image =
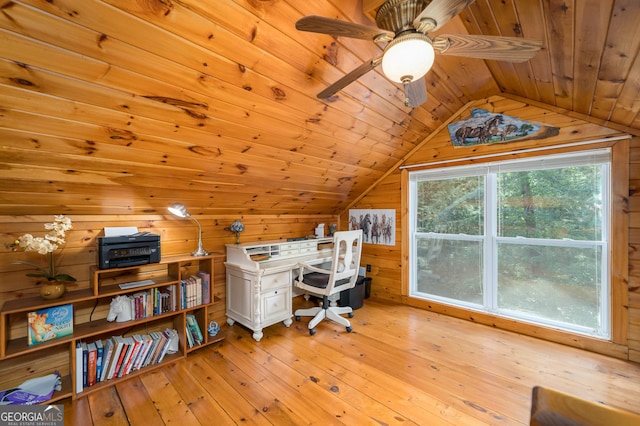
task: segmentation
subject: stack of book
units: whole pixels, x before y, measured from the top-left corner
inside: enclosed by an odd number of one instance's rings
[[[125,376],[148,365],[160,363],[166,354],[176,352],[171,348],[177,348],[178,332],[174,329],[167,328],[164,332],[152,332],[148,334],[135,334],[131,336],[113,336],[103,341],[99,340],[88,343],[82,341],[77,343],[76,352],[76,390],[78,394],[85,388],[90,387],[98,383]]]
[[[131,295],[127,296],[131,304],[131,316],[133,320],[141,319],[176,311],[180,309],[186,309],[205,304],[211,303],[211,291],[210,274],[200,270],[197,274],[181,281],[179,285],[171,285],[164,287],[157,287],[145,290],[139,291]]]
[[[180,286],[180,308],[183,309],[191,308],[199,305],[211,303],[210,280],[210,275],[203,271],[199,271],[197,274],[181,281]]]
[[[154,288],[138,292],[128,297],[131,303],[132,319],[141,319],[169,312],[177,311],[178,306],[177,285],[172,285],[162,288]]]
[[[193,314],[186,314],[186,321],[187,323],[186,328],[186,332],[187,340],[189,348],[200,345],[204,342],[204,337],[197,321]]]

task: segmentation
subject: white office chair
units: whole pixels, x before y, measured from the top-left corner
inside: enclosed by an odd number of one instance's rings
[[[295,310],[295,318],[298,322],[302,316],[313,316],[308,325],[310,335],[314,335],[316,325],[325,318],[329,319],[346,327],[347,332],[351,332],[352,328],[349,321],[340,314],[348,314],[349,318],[353,317],[353,311],[351,307],[338,307],[336,301],[342,291],[351,289],[355,286],[358,276],[362,246],[363,234],[361,229],[353,231],[339,231],[334,234],[334,245],[331,264],[329,269],[320,268],[304,263],[299,264],[300,269],[298,277],[295,282],[296,286],[309,294],[322,297],[322,306],[311,308],[299,309]]]

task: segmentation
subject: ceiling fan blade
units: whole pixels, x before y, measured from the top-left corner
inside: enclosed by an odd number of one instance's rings
[[[360,77],[373,69],[381,63],[382,59],[381,56],[364,63],[341,78],[316,95],[320,99],[325,99],[333,95]]]
[[[390,40],[394,37],[394,33],[376,27],[372,27],[350,22],[313,15],[300,18],[296,23],[296,30],[319,33],[368,40],[374,40],[380,36],[385,36],[385,40]]]
[[[523,62],[529,60],[539,52],[542,46],[542,42],[538,40],[525,39],[516,37],[487,36],[483,35],[439,35],[433,39],[433,43],[434,49],[443,55],[450,55],[502,61],[517,62]]]
[[[427,94],[426,85],[424,77],[403,85],[404,86],[405,100],[405,105],[409,107],[416,107],[421,105],[427,101]]]
[[[428,32],[436,30],[460,13],[464,9],[476,0],[433,0],[415,19],[413,23],[415,28],[422,32]],[[434,23],[426,28],[420,28],[420,21],[428,18],[432,19]]]

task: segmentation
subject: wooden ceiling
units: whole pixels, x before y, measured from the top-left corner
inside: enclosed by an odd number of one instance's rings
[[[167,204],[182,200],[194,214],[337,214],[471,101],[498,94],[524,98],[589,116],[601,123],[637,134],[640,129],[640,0],[478,0],[435,34],[486,34],[543,39],[543,51],[527,63],[514,64],[439,55],[427,76],[428,102],[415,110],[404,106],[402,89],[388,81],[376,68],[327,101],[317,100],[316,93],[382,51],[372,42],[299,32],[293,26],[300,17],[312,14],[374,25],[370,17],[382,1],[320,0],[309,1],[289,0],[4,0],[0,7],[0,214],[120,214],[166,212]]]

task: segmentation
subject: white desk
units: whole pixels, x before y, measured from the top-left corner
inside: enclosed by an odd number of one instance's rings
[[[258,342],[263,336],[262,329],[281,321],[288,327],[292,324],[292,298],[295,294],[293,287],[293,280],[297,275],[299,262],[308,262],[314,264],[319,264],[331,261],[333,238],[324,238],[296,241],[288,241],[280,240],[226,245],[227,255],[225,264],[226,270],[226,309],[227,323],[232,326],[236,321],[253,330],[253,338]]]

